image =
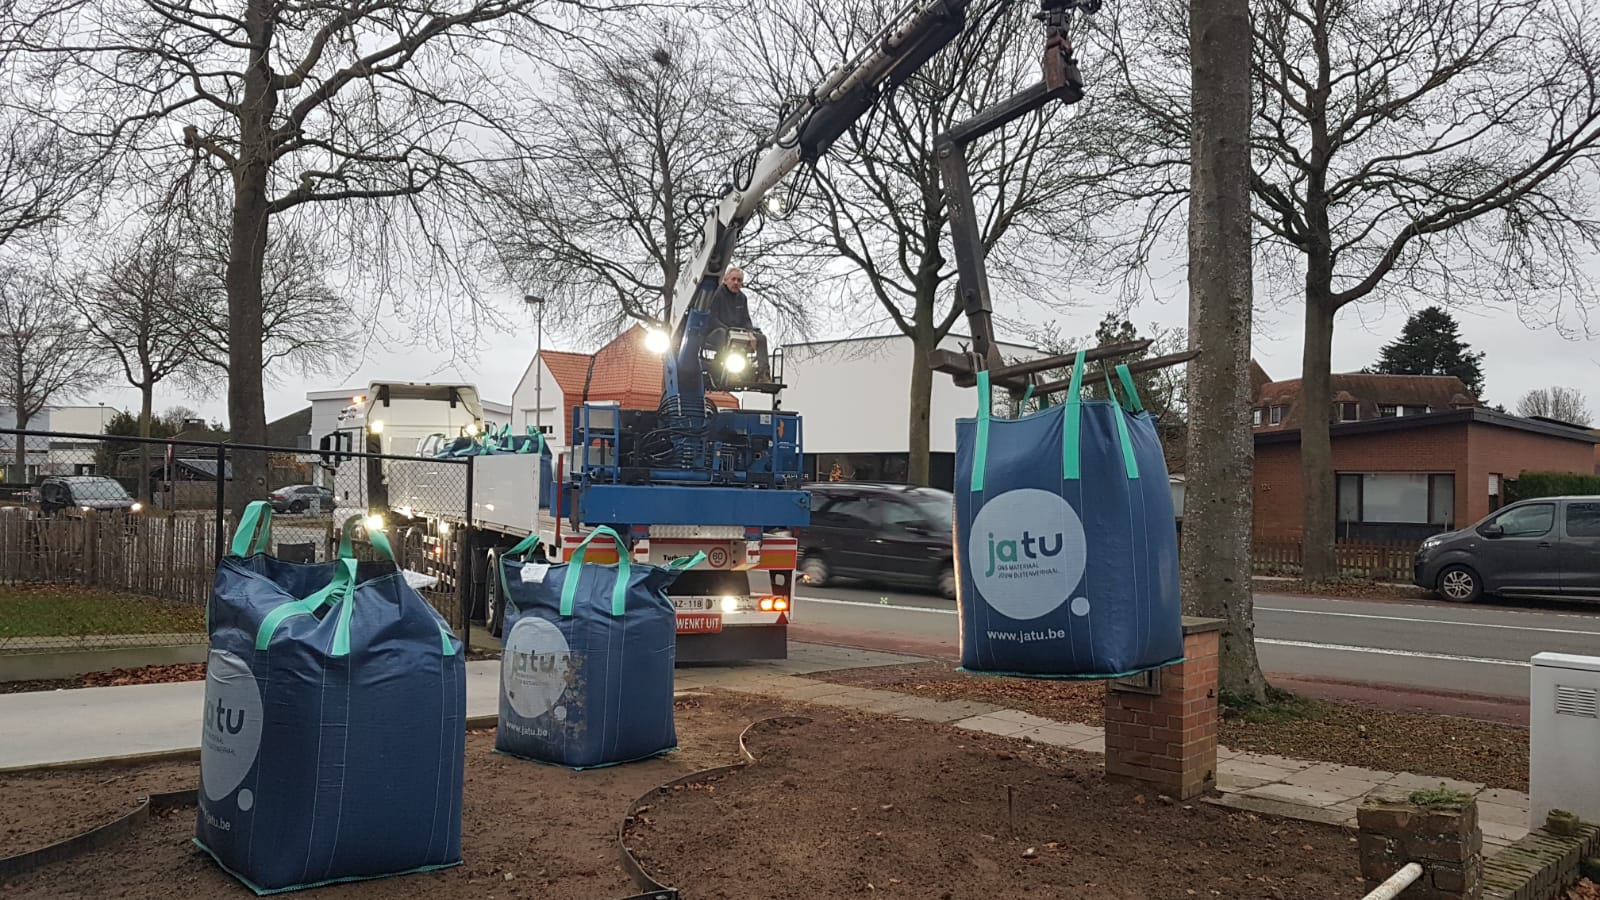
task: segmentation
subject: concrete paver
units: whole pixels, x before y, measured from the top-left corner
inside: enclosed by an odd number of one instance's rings
[[[1246,790],[1242,792],[1245,796],[1258,797],[1291,803],[1301,806],[1320,808],[1329,808],[1353,799],[1348,796],[1282,782],[1275,782]]]
[[[954,722],[955,727],[1009,737],[1020,734],[1032,727],[1012,720],[998,717],[994,712]]]

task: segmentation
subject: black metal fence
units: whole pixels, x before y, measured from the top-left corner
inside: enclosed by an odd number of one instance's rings
[[[136,646],[170,646],[205,642],[205,607],[211,593],[217,560],[228,551],[236,522],[230,507],[248,500],[267,500],[274,508],[268,553],[293,561],[322,562],[336,557],[342,529],[351,515],[360,517],[352,531],[357,556],[373,558],[367,531],[382,528],[410,582],[440,611],[464,641],[470,641],[471,594],[462,551],[470,526],[472,475],[469,459],[423,458],[344,452],[336,456],[313,450],[213,442],[0,430],[0,654]],[[251,484],[235,483],[234,470],[254,474]]]

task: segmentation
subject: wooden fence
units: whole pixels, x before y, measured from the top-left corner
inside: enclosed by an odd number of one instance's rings
[[[199,515],[128,515],[120,513],[43,517],[25,508],[0,509],[0,584],[66,583],[158,597],[177,602],[203,603],[211,592],[217,554],[214,517]]]
[[[1336,543],[1335,548],[1339,574],[1344,577],[1406,583],[1410,584],[1417,545],[1413,543]],[[1253,541],[1252,559],[1254,575],[1297,576],[1303,572],[1303,545],[1299,538],[1258,538]]]

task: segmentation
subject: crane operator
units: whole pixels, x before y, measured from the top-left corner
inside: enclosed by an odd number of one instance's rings
[[[770,380],[767,337],[754,325],[749,312],[747,298],[743,291],[744,273],[742,269],[731,266],[724,275],[710,302],[712,329],[708,334],[706,343],[710,346],[720,348],[726,345],[730,329],[742,329],[753,333],[756,342],[757,360],[756,382],[764,384]]]

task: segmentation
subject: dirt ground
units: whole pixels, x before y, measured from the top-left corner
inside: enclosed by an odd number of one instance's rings
[[[1266,898],[1361,896],[1353,837],[1345,831],[1166,801],[1152,791],[1105,782],[1092,757],[936,725],[712,692],[679,700],[680,752],[645,763],[577,773],[494,755],[489,731],[469,736],[463,834],[465,865],[441,872],[317,889],[318,898],[556,898],[614,900],[637,892],[620,867],[614,829],[629,803],[650,788],[691,771],[737,761],[736,735],[752,720],[778,715],[808,715],[812,722],[755,736],[758,767],[660,800],[641,812],[631,839],[654,875],[681,888],[686,898],[833,898],[868,893],[921,898],[1151,898],[1207,896]],[[1,883],[0,897],[183,900],[252,896],[192,846],[193,809],[164,814],[119,844]],[[143,792],[188,789],[199,781],[196,763],[167,763],[0,777],[0,856],[45,844],[129,809]]]
[[[526,898],[545,900],[614,900],[637,892],[620,866],[615,830],[629,803],[648,789],[692,771],[738,761],[737,734],[753,720],[784,713],[782,704],[739,695],[680,698],[677,711],[680,751],[651,761],[578,773],[493,754],[493,732],[476,732],[469,736],[463,816],[463,865],[445,871],[316,889],[316,898],[428,898],[432,900]],[[116,845],[0,883],[0,898],[118,898],[122,900],[209,900],[255,896],[192,845],[195,811],[191,807],[164,815]],[[132,808],[141,793],[198,787],[197,763],[166,763],[121,769],[65,770],[42,775],[0,776],[0,856],[41,846]]]
[[[1455,717],[1387,711],[1359,705],[1303,699],[1247,716],[1224,714],[1219,727],[1219,743],[1231,749],[1274,754],[1384,770],[1436,775],[1525,792],[1528,786],[1528,729]],[[954,662],[932,661],[904,665],[845,670],[810,676],[820,680],[893,691],[933,699],[965,699],[992,703],[1059,720],[1099,726],[1103,723],[1104,683],[1014,678],[959,673]]]
[[[1093,757],[927,723],[814,710],[812,722],[751,737],[758,765],[701,785],[689,786],[639,812],[629,842],[654,878],[680,888],[689,900],[756,897],[777,900],[870,896],[964,900],[1073,897],[1083,900],[1159,900],[1192,897],[1268,898],[1363,897],[1354,837],[1345,830],[1231,812],[1202,803],[1174,803],[1138,786],[1106,782]],[[729,854],[717,833],[742,835],[741,852]]]

